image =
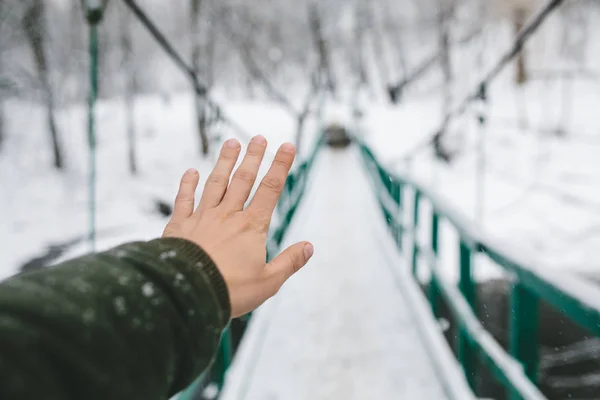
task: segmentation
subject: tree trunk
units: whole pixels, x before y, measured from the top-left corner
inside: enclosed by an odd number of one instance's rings
[[[128,91],[125,95],[125,102],[127,125],[128,158],[130,174],[136,175],[138,171],[136,152],[136,140],[135,117],[135,99],[132,93]]]
[[[201,143],[201,151],[203,155],[209,155],[209,142],[207,130],[207,123],[206,102],[206,98],[203,96],[198,96],[197,94],[195,103],[196,109],[197,121]]]
[[[354,45],[351,50],[355,52],[355,69],[358,79],[359,86],[365,86],[370,90],[369,78],[365,64],[364,50],[365,44],[365,33],[366,27],[365,14],[363,9],[365,6],[362,2],[358,2],[355,11],[354,41]]]
[[[52,149],[54,160],[54,166],[58,169],[64,169],[64,161],[55,119],[55,107],[52,89],[50,84],[48,66],[47,60],[44,49],[45,44],[44,41],[46,32],[45,25],[45,13],[44,2],[40,0],[32,2],[25,14],[22,22],[25,33],[33,54],[36,67],[44,95],[44,100],[46,105],[47,121],[52,143]]]
[[[136,152],[136,138],[135,115],[135,98],[137,90],[137,86],[132,57],[133,46],[132,42],[130,16],[129,10],[123,10],[126,12],[121,12],[121,42],[123,62],[122,63],[125,76],[124,91],[127,137],[129,170],[134,176],[138,171]]]
[[[307,115],[308,117],[308,112],[304,112],[300,114],[299,114],[297,118],[296,138],[295,143],[297,151],[297,155],[299,156],[301,154],[302,150],[303,139],[304,127],[306,119]]]
[[[191,5],[190,24],[192,64],[194,70],[198,75],[200,68],[200,60],[202,48],[200,29],[200,16],[201,0],[192,0]],[[210,147],[207,132],[207,123],[206,108],[205,104],[206,100],[205,96],[195,92],[195,104],[197,125],[200,142],[201,153],[205,156],[209,154]]]
[[[212,88],[215,79],[214,76],[214,65],[216,49],[217,39],[217,24],[213,21],[207,21],[207,37],[205,53],[205,82],[208,89]]]
[[[450,20],[454,11],[454,0],[438,0],[439,8],[438,25],[439,23],[439,47],[440,61],[443,78],[443,98],[441,114],[444,116],[451,112],[452,104],[452,71],[451,60],[450,37]],[[444,144],[443,138],[447,132],[442,131],[437,134],[434,150],[437,158],[446,162],[450,162],[449,154]]]
[[[388,87],[394,86],[396,82],[405,82],[409,73],[407,64],[406,49],[403,38],[404,32],[401,28],[402,24],[395,19],[393,11],[390,8],[389,1],[384,1],[381,7],[374,6],[373,10],[380,15],[379,21],[381,21],[381,29],[383,29],[383,36],[389,38],[391,46],[390,51],[393,55],[393,61],[388,64],[392,66],[392,71],[398,71],[398,73],[391,73]]]
[[[319,56],[319,62],[320,68],[326,79],[326,84],[329,91],[334,95],[336,94],[337,86],[332,70],[329,51],[328,44],[323,35],[321,19],[316,3],[311,3],[309,6],[309,23],[316,51]]]
[[[443,96],[442,115],[445,115],[450,112],[452,105],[452,72],[450,42],[450,21],[453,11],[453,0],[440,0],[439,30],[439,42],[441,59],[441,63],[444,85]]]
[[[391,73],[391,63],[388,62],[388,53],[386,50],[385,41],[379,26],[381,25],[380,19],[376,18],[375,14],[377,7],[373,7],[372,3],[365,4],[366,17],[368,20],[368,27],[375,57],[375,61],[379,73],[381,85],[388,85],[392,82]]]
[[[5,139],[5,129],[4,110],[4,105],[2,101],[0,99],[0,150],[2,149],[3,143]]]
[[[526,58],[525,47],[520,52],[517,59],[517,71],[515,81],[518,85],[522,85],[528,81],[528,76],[526,64]],[[516,36],[524,27],[527,17],[527,10],[520,8],[516,8],[513,13],[513,23]]]

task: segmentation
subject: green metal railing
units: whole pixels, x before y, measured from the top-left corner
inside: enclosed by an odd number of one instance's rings
[[[267,242],[267,259],[270,260],[278,254],[285,235],[288,230],[302,200],[306,192],[309,177],[316,158],[324,142],[324,136],[320,134],[308,158],[295,168],[289,175],[286,181],[276,209],[277,221],[272,225]],[[209,376],[218,378],[215,383],[220,393],[224,385],[226,374],[233,360],[234,354],[232,347],[232,335],[229,327],[224,330],[218,352],[216,361]],[[202,375],[191,385],[179,395],[178,400],[191,400],[203,381],[204,375]],[[249,321],[251,315],[244,317]]]
[[[272,228],[268,241],[267,247],[269,260],[278,253],[284,237],[297,210],[306,192],[309,177],[318,154],[324,143],[324,135],[320,133],[311,152],[308,157],[289,174],[277,206],[278,224]]]
[[[558,275],[547,269],[537,268],[535,262],[518,255],[499,244],[475,226],[467,217],[448,205],[446,200],[411,178],[392,173],[382,166],[369,147],[359,142],[362,158],[374,184],[381,209],[397,245],[401,250],[405,239],[410,245],[412,269],[415,280],[419,259],[424,260],[431,271],[428,294],[433,314],[437,316],[440,299],[445,300],[456,322],[457,328],[456,342],[457,355],[471,388],[475,389],[476,371],[478,358],[489,368],[495,377],[506,388],[510,399],[546,399],[536,385],[540,360],[538,337],[538,306],[541,299],[595,336],[600,337],[600,293],[595,286],[571,276]],[[510,329],[508,352],[486,331],[476,316],[477,303],[475,282],[473,278],[473,258],[476,253],[486,254],[495,264],[514,277],[509,305],[512,312],[508,316]],[[458,249],[459,281],[458,288],[444,280],[438,269],[438,252],[440,244],[440,223],[446,219],[457,231],[459,236]],[[419,242],[419,207],[424,199],[431,203],[430,240],[426,245]],[[412,195],[411,221],[405,221],[404,198],[407,194]]]

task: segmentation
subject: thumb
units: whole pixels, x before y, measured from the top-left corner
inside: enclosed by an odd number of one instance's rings
[[[313,245],[308,242],[300,242],[289,247],[268,263],[266,268],[267,274],[271,276],[271,280],[275,286],[275,292],[279,289],[287,279],[300,270],[309,260],[312,256],[314,251]]]

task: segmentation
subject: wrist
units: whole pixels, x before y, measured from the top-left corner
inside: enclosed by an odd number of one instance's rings
[[[174,237],[167,237],[156,240],[172,248],[172,255],[177,257],[193,267],[192,270],[202,275],[214,295],[217,302],[224,315],[222,322],[223,326],[227,324],[232,314],[230,296],[226,282],[213,259],[197,244],[187,239]],[[161,257],[169,257],[170,252],[162,252]]]

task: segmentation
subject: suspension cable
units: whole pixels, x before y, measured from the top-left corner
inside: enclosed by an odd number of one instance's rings
[[[484,76],[466,96],[459,104],[458,106],[446,114],[439,128],[430,136],[425,140],[417,145],[410,151],[400,159],[395,161],[406,161],[411,159],[434,143],[447,128],[450,122],[454,119],[463,115],[468,109],[470,104],[474,101],[480,99],[481,94],[489,85],[515,57],[523,48],[526,43],[542,24],[546,19],[564,0],[549,0],[547,4],[533,17],[526,27],[521,30],[515,39],[512,46],[503,54],[494,66]]]
[[[156,25],[137,3],[135,0],[123,0],[124,2],[159,44],[167,54],[191,81],[195,92],[199,96],[204,97],[208,107],[212,108],[219,119],[230,127],[246,140],[250,140],[253,135],[249,133],[238,124],[225,115],[221,106],[209,97],[207,86],[201,80],[193,68],[185,62],[183,58]]]

